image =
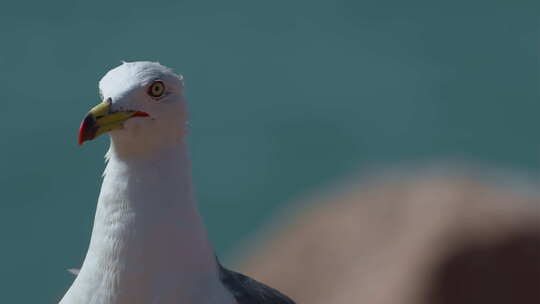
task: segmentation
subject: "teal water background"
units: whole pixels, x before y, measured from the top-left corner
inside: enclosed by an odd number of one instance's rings
[[[74,278],[64,270],[81,265],[88,243],[108,140],[105,136],[81,148],[76,145],[76,134],[82,115],[98,101],[97,80],[122,60],[157,60],[185,76],[191,115],[191,147],[198,198],[213,242],[219,254],[226,254],[294,198],[370,166],[441,159],[455,159],[514,169],[538,177],[540,169],[540,1],[397,1],[274,1],[11,1],[0,4],[0,129],[2,136],[0,151],[0,235],[2,242],[0,253],[0,303],[56,303]]]

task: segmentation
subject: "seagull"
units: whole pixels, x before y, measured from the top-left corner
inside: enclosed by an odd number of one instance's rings
[[[99,195],[90,244],[82,266],[71,286],[59,303],[64,304],[268,304],[294,304],[293,300],[278,291],[242,274],[229,270],[220,264],[209,241],[202,219],[198,211],[192,182],[191,167],[186,140],[187,130],[187,107],[184,92],[183,78],[158,62],[125,62],[105,74],[98,84],[103,102],[91,109],[81,123],[78,140],[80,145],[106,133],[110,135],[110,147],[105,157],[107,162]]]

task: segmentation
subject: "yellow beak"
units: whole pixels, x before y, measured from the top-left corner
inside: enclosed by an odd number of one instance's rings
[[[114,130],[123,128],[123,123],[129,119],[135,117],[147,117],[150,115],[144,112],[128,110],[124,111],[112,111],[111,107],[112,101],[110,98],[99,104],[90,110],[81,123],[78,136],[78,142],[80,146],[86,141],[94,139],[100,135]]]

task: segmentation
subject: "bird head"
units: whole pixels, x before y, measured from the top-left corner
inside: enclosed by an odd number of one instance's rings
[[[183,84],[182,77],[177,75],[168,68],[154,62],[124,62],[123,64],[109,71],[99,82],[99,90],[103,101],[88,112],[80,126],[78,140],[80,145],[105,133],[110,133],[113,144],[138,148],[158,145],[179,139],[185,131],[186,117],[186,108],[183,93]]]

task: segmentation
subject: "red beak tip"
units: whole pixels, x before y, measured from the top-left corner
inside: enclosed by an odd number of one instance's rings
[[[79,146],[82,146],[85,141],[93,139],[95,136],[96,129],[95,124],[95,122],[92,116],[88,114],[83,120],[80,125],[80,126],[78,134],[78,142]]]

